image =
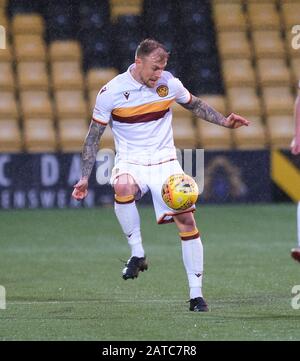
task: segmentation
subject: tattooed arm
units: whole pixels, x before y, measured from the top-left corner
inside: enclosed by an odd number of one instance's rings
[[[215,124],[229,128],[237,128],[244,125],[249,126],[249,121],[238,115],[231,113],[227,118],[203,101],[199,98],[192,95],[191,101],[186,104],[180,104],[185,108],[191,111],[198,117]]]
[[[82,159],[82,174],[81,178],[78,183],[74,186],[74,190],[72,194],[73,197],[78,200],[81,200],[87,196],[88,190],[88,180],[95,162],[98,149],[99,142],[102,135],[106,127],[106,126],[98,123],[92,120],[90,124],[89,130],[87,135],[83,146]]]

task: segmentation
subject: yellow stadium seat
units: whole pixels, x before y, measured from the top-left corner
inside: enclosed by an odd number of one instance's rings
[[[296,34],[294,34],[290,31],[292,30],[286,30],[285,35],[285,43],[288,54],[290,58],[300,58],[300,41],[299,32]]]
[[[241,58],[251,58],[251,52],[249,43],[246,32],[229,31],[231,32],[220,32],[217,34],[218,40],[218,47],[220,54],[223,59],[232,58],[236,59]]]
[[[0,0],[0,8],[5,8],[8,2],[8,0]]]
[[[52,105],[47,91],[35,91],[30,90],[26,91],[20,91],[20,98],[21,110],[24,118],[52,118],[53,116]]]
[[[291,140],[293,139],[295,130],[295,126],[294,122],[293,115],[283,115],[279,116],[271,116],[267,117],[266,122],[268,130],[270,144],[272,148],[290,148]]]
[[[88,93],[88,104],[89,112],[91,113],[93,111],[96,101],[97,95],[99,91],[100,90],[90,90]]]
[[[248,13],[250,28],[253,30],[276,30],[280,29],[280,21],[279,14],[276,8],[275,3],[271,2],[267,3],[265,2],[261,2],[257,3],[248,3]]]
[[[256,82],[254,69],[249,59],[228,59],[223,61],[222,66],[223,77],[226,87],[235,86],[255,86]]]
[[[197,120],[197,132],[198,136],[197,137],[200,141],[201,146],[205,149],[229,149],[232,147],[232,143],[231,130],[227,128],[214,124],[208,122],[203,120]]]
[[[260,117],[250,117],[252,116],[246,118],[251,122],[250,126],[246,127],[244,126],[239,128],[232,131],[233,140],[235,145],[237,149],[243,149],[241,150],[250,149],[262,149],[266,148],[267,144],[266,130],[264,126]]]
[[[5,9],[0,7],[0,25],[4,27],[6,30],[7,33],[8,31],[8,23],[7,18],[5,13]]]
[[[13,118],[12,119],[8,118],[4,119],[0,119],[0,153],[9,152],[9,153],[14,152],[20,152],[22,148],[22,140],[19,126],[17,120]]]
[[[33,119],[28,118],[24,123],[24,139],[25,149],[29,152],[55,152],[57,148],[56,143],[56,136],[54,127],[52,119],[47,118],[43,118]]]
[[[291,81],[289,70],[284,59],[258,59],[257,64],[258,82],[259,80],[260,85],[264,86],[281,85],[290,85]]]
[[[81,47],[78,41],[68,40],[56,40],[58,41],[53,41],[49,46],[49,54],[50,60],[51,62],[58,61],[78,61],[80,64],[82,59]]]
[[[140,6],[133,5],[129,5],[125,4],[127,5],[121,5],[113,6],[111,9],[111,17],[112,21],[118,20],[117,19],[118,17],[124,15],[134,15],[136,16],[141,15],[142,9],[142,7]]]
[[[6,41],[6,48],[4,49],[0,49],[0,62],[12,62],[12,53],[10,44]]]
[[[225,97],[222,95],[203,95],[203,94],[198,97],[203,101],[207,103],[208,105],[212,107],[219,112],[224,115],[227,114],[227,107]]]
[[[16,61],[46,61],[46,50],[45,43],[43,39],[40,35],[33,35],[18,35],[14,36],[15,51]]]
[[[14,92],[10,91],[0,91],[0,117],[1,119],[6,118],[10,119],[11,118],[17,118],[18,116],[18,112],[17,105],[15,97]]]
[[[107,83],[112,79],[118,74],[116,69],[114,68],[93,68],[88,71],[87,76],[87,86],[88,90],[98,90],[98,91]]]
[[[64,152],[81,152],[82,150],[84,141],[87,134],[88,128],[86,120],[87,119],[79,118],[60,119],[58,123],[58,127],[60,144],[60,149]]]
[[[296,84],[298,84],[300,80],[300,58],[292,58],[291,61],[291,67],[293,79],[293,82]]]
[[[114,139],[112,131],[110,126],[108,125],[107,125],[105,130],[102,136],[101,135],[100,144],[100,149],[101,149],[105,148],[114,150],[115,148]]]
[[[66,89],[79,90],[83,90],[84,85],[82,71],[79,62],[75,61],[61,61],[57,62],[52,62],[52,85],[54,90],[62,90]]]
[[[262,92],[265,114],[268,116],[273,115],[284,115],[293,114],[294,104],[294,99],[292,95],[289,87],[280,86],[278,87],[263,87]]]
[[[58,118],[62,119],[63,118],[75,118],[73,117],[87,118],[87,107],[83,96],[83,92],[78,90],[58,90],[54,92],[54,94],[56,107],[56,111]]]
[[[0,63],[0,91],[11,91],[15,89],[15,83],[14,76],[11,63],[7,62],[2,63],[1,61]],[[0,51],[1,53],[1,49]]]
[[[213,8],[214,20],[216,28],[219,31],[246,30],[247,26],[247,21],[244,13],[242,7],[241,3],[234,3],[228,2],[226,3],[214,3]]]
[[[229,112],[239,113],[241,116],[253,115],[254,116],[261,116],[261,107],[259,98],[256,93],[255,89],[251,87],[235,87],[233,88],[228,88],[227,91],[228,98]]]
[[[299,24],[300,5],[299,1],[286,1],[286,0],[281,2],[281,10],[284,22],[285,27],[287,31],[291,31],[290,30],[294,25]]]
[[[44,20],[42,16],[38,14],[30,13],[32,14],[18,14],[13,17],[12,22],[12,31],[14,35],[23,34],[36,34],[43,35],[44,31]]]
[[[172,106],[173,119],[172,122],[173,133],[175,146],[178,148],[183,149],[187,148],[192,149],[190,148],[195,148],[196,144],[196,130],[193,125],[192,113],[180,105],[176,103]]]
[[[27,90],[48,90],[49,85],[48,80],[48,76],[45,62],[37,61],[33,62],[21,62],[17,63],[17,72],[18,86],[20,91]]]
[[[285,58],[286,55],[283,40],[280,35],[279,31],[273,31],[269,30],[259,31],[258,30],[252,32],[254,51],[257,58],[272,58],[276,57]]]

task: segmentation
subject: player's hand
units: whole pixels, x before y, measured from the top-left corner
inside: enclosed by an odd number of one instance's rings
[[[225,127],[234,129],[238,128],[242,126],[247,126],[251,123],[249,121],[242,117],[236,114],[232,113],[226,118],[226,120],[224,124]]]
[[[87,196],[88,192],[88,180],[84,178],[82,178],[74,186],[74,189],[72,193],[72,197],[79,201],[83,199]]]
[[[297,155],[300,154],[300,141],[296,141],[298,140],[295,138],[294,138],[291,143],[291,152],[293,155]]]

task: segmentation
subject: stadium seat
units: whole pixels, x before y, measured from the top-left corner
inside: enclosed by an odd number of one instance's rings
[[[8,0],[0,0],[0,8],[5,8],[7,6]]]
[[[201,146],[205,149],[224,150],[230,149],[232,147],[232,143],[231,130],[224,127],[213,124],[203,120],[197,120],[197,137],[200,141]]]
[[[247,21],[244,13],[242,7],[241,3],[233,3],[229,2],[225,3],[215,3],[213,6],[213,10],[215,25],[217,31],[230,31],[235,30],[242,31],[246,30],[247,26]]]
[[[275,3],[271,2],[267,3],[263,2],[248,3],[248,13],[249,23],[251,30],[280,30],[280,23],[279,14],[276,8]]]
[[[242,127],[235,129],[232,133],[234,143],[237,149],[245,150],[246,149],[262,149],[266,148],[267,144],[267,140],[265,126],[264,126],[260,117],[255,117],[251,116],[246,118],[251,122],[250,127]]]
[[[69,119],[60,119],[58,123],[58,127],[60,144],[60,149],[64,152],[81,152],[85,138],[87,134],[88,128],[87,124],[86,119],[80,118],[71,118],[73,119],[67,118]]]
[[[112,131],[110,126],[108,125],[107,125],[105,130],[102,136],[101,135],[100,144],[100,149],[101,149],[105,148],[114,150],[115,148],[114,140]]]
[[[15,56],[17,61],[46,61],[46,50],[44,41],[40,35],[33,35],[18,35],[14,36],[15,52]]]
[[[12,31],[13,35],[26,34],[31,34],[40,35],[42,36],[44,32],[44,20],[42,16],[38,14],[18,14],[13,17],[12,22]]]
[[[227,87],[236,86],[255,86],[256,82],[255,74],[254,69],[249,59],[227,59],[222,62],[223,76],[224,82]]]
[[[14,74],[12,68],[12,64],[8,62],[0,62],[0,91],[11,91],[15,89],[15,85]],[[0,52],[2,51],[1,49]]]
[[[293,114],[294,104],[294,99],[292,95],[289,87],[280,86],[278,87],[264,87],[262,90],[262,95],[264,107],[264,111],[267,116],[274,115],[286,115]]]
[[[46,118],[38,118],[32,119],[28,118],[24,123],[24,143],[26,151],[31,152],[53,152],[57,150],[56,143],[56,136],[54,128],[52,119]]]
[[[22,140],[18,122],[16,119],[4,118],[6,119],[0,119],[0,153],[10,152],[20,152],[22,148]]]
[[[7,17],[5,13],[5,9],[0,7],[0,25],[4,27],[6,29],[6,33],[8,29],[8,21]]]
[[[87,89],[90,90],[98,90],[98,91],[107,83],[117,75],[117,70],[114,68],[91,68],[87,73]]]
[[[233,31],[235,32],[220,32],[217,34],[218,42],[218,48],[222,59],[232,58],[236,59],[241,58],[245,58],[249,59],[251,56],[251,52],[249,43],[246,32],[239,32]]]
[[[172,123],[173,133],[175,145],[178,148],[182,149],[187,148],[192,149],[190,148],[195,148],[196,144],[196,130],[193,125],[192,117],[192,113],[176,103],[172,105],[173,118]]]
[[[56,107],[56,112],[59,119],[66,118],[75,118],[73,117],[87,118],[87,109],[84,97],[83,96],[83,92],[78,90],[58,90],[54,92],[55,103]]]
[[[90,113],[93,111],[96,101],[97,96],[99,92],[99,89],[94,89],[96,90],[90,90],[88,93],[88,106]]]
[[[256,116],[261,116],[261,110],[260,101],[253,87],[235,87],[233,88],[228,88],[227,91],[228,98],[229,112],[237,113],[243,116],[251,115]]]
[[[52,118],[53,114],[52,109],[52,105],[47,91],[35,91],[30,90],[26,91],[20,91],[20,100],[21,110],[24,118],[42,118],[46,117]]]
[[[141,15],[141,7],[139,6],[131,6],[126,4],[126,5],[115,6],[111,8],[111,17],[112,21],[116,21],[119,16],[130,15]]]
[[[54,90],[62,90],[66,89],[79,90],[83,90],[84,84],[83,77],[80,65],[78,61],[57,61],[52,63],[52,86]]]
[[[259,84],[262,86],[283,85],[289,85],[291,81],[290,76],[289,70],[284,59],[278,59],[258,59],[257,64],[257,71]]]
[[[286,1],[286,0],[281,2],[281,11],[285,28],[289,32],[293,26],[300,23],[299,22],[300,4],[298,1]]]
[[[269,30],[259,31],[252,31],[253,45],[256,58],[275,58],[273,57],[281,58],[285,58],[285,54],[286,56],[283,40],[279,31],[273,31]]]
[[[225,98],[223,95],[207,95],[203,94],[205,95],[199,95],[199,98],[205,102],[219,112],[224,115],[228,114],[227,113],[227,108]]]
[[[267,117],[266,122],[268,130],[270,144],[272,148],[290,148],[291,141],[294,137],[295,127],[293,115],[283,115],[279,116],[271,116]]]
[[[10,44],[6,41],[6,49],[1,49],[0,52],[0,62],[12,62],[12,52]]]
[[[58,61],[78,61],[80,64],[82,59],[81,48],[79,42],[71,40],[58,40],[51,42],[49,46],[49,57],[51,62]]]
[[[293,82],[298,85],[300,78],[300,58],[292,58],[291,61],[291,68],[292,72]],[[299,52],[300,50],[300,49],[298,50]]]
[[[18,86],[20,91],[27,90],[43,90],[47,91],[49,86],[48,80],[48,76],[45,62],[35,61],[37,62],[21,62],[17,63],[17,72]]]
[[[1,119],[5,118],[9,119],[18,117],[18,112],[17,105],[14,93],[13,91],[0,91],[0,117]]]

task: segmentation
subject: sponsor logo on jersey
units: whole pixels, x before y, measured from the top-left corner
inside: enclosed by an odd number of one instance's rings
[[[169,88],[165,85],[160,85],[156,90],[157,94],[161,97],[165,97],[167,96],[169,92]]]

